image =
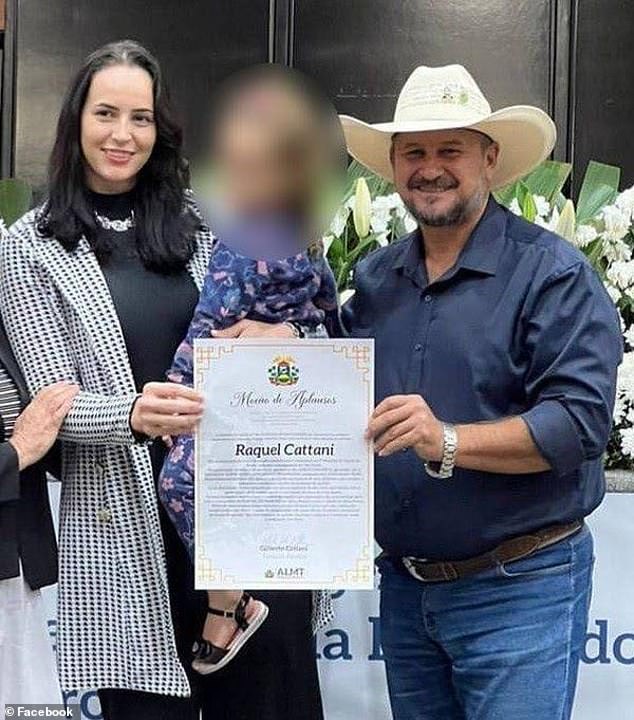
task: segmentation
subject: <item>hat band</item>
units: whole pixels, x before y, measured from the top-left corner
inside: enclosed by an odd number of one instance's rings
[[[395,123],[399,122],[454,121],[464,126],[474,124],[487,118],[490,113],[484,114],[476,111],[472,108],[467,108],[454,106],[444,103],[434,104],[412,106],[401,108],[397,108],[394,118]]]

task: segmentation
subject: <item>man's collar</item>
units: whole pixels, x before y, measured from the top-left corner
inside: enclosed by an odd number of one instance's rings
[[[491,195],[488,201],[485,211],[455,263],[454,270],[461,268],[488,275],[495,275],[500,254],[505,240],[506,220],[506,215],[503,209]],[[406,269],[409,274],[413,273],[424,259],[422,238],[420,227],[405,238],[392,264],[393,269]]]

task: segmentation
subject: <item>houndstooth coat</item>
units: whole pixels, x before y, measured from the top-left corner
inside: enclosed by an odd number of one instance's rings
[[[75,252],[69,254],[57,241],[40,237],[36,229],[37,211],[31,211],[14,225],[0,243],[0,303],[8,335],[32,393],[53,382],[70,379],[82,387],[60,432],[63,448],[62,491],[60,507],[60,569],[57,644],[60,679],[63,690],[110,687],[181,696],[190,695],[189,682],[178,658],[170,615],[167,578],[149,449],[135,442],[128,419],[137,394],[120,324],[102,271],[85,237]],[[197,235],[197,250],[187,268],[200,291],[214,240],[205,227]],[[331,617],[330,595],[315,593],[313,627],[320,626]]]

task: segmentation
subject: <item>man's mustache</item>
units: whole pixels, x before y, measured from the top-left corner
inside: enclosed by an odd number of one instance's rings
[[[423,179],[414,177],[409,180],[407,186],[408,190],[418,190],[434,192],[435,191],[439,192],[457,188],[459,185],[458,181],[454,178],[440,178],[433,181],[427,181]]]

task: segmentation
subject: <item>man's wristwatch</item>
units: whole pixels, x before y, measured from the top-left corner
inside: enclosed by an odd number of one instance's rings
[[[431,462],[425,462],[425,469],[428,475],[434,478],[441,479],[447,479],[452,477],[456,458],[458,442],[457,432],[454,425],[447,423],[442,423],[443,431],[443,450],[439,470],[434,470],[431,466]]]

